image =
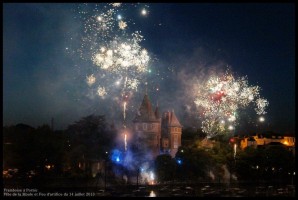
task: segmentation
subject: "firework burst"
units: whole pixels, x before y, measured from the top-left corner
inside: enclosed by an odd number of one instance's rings
[[[96,79],[94,76],[94,74],[89,75],[91,76],[87,76],[87,83],[90,87],[91,86],[95,83]]]
[[[202,112],[201,118],[203,119],[202,124],[202,130],[206,133],[209,138],[217,134],[224,133],[233,130],[237,123],[237,117],[238,119],[237,110],[245,108],[251,104],[255,104],[255,110],[258,115],[266,114],[265,108],[270,104],[267,100],[260,97],[260,86],[249,86],[248,84],[247,77],[235,78],[231,73],[227,71],[223,76],[212,76],[203,84],[198,87],[196,97],[194,101],[196,105]]]
[[[83,60],[92,61],[92,62],[96,68],[92,70],[92,74],[88,75],[86,81],[90,90],[96,90],[99,97],[108,96],[121,96],[130,91],[136,91],[141,81],[148,72],[148,67],[151,59],[147,50],[141,46],[141,43],[144,39],[139,30],[132,31],[130,27],[135,24],[132,19],[130,19],[126,13],[133,11],[137,12],[141,9],[136,7],[143,5],[135,4],[113,3],[101,4],[93,4],[92,7],[88,4],[79,5],[79,16],[83,23],[83,34],[81,38],[81,45],[77,51]]]
[[[97,97],[101,100],[105,100],[109,101],[113,104],[117,104],[120,108],[125,105],[123,109],[123,115],[124,121],[127,116],[125,111],[131,111],[135,109],[132,102],[128,102],[133,100],[134,94],[137,91],[141,84],[147,81],[147,79],[155,79],[153,73],[160,78],[160,73],[156,70],[152,73],[149,67],[151,63],[152,59],[147,49],[142,46],[142,42],[145,40],[133,19],[131,13],[136,12],[141,19],[143,14],[138,13],[143,9],[149,14],[149,8],[146,4],[120,3],[109,3],[89,4],[85,4],[79,4],[76,11],[76,17],[80,20],[82,32],[78,35],[80,46],[68,46],[67,51],[79,56],[78,57],[88,64],[86,68],[87,74],[85,81],[87,86],[87,97],[92,98]],[[153,87],[157,84],[154,81]]]

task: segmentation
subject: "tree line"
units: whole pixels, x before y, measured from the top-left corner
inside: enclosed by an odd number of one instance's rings
[[[20,176],[28,177],[28,172],[33,170],[41,176],[90,176],[90,171],[86,170],[82,171],[77,164],[81,161],[90,159],[103,160],[107,160],[107,153],[117,147],[117,131],[113,125],[107,122],[104,115],[91,115],[84,117],[70,125],[65,130],[53,131],[49,125],[44,125],[34,128],[24,124],[3,127],[3,169],[18,168]],[[218,136],[208,141],[212,146],[206,146],[206,135],[197,129],[185,128],[182,133],[182,145],[178,150],[174,158],[166,154],[158,155],[153,164],[158,182],[177,181],[209,181],[221,183],[225,181],[227,170],[231,178],[236,177],[237,181],[250,181],[254,182],[263,181],[271,181],[290,182],[293,178],[293,173],[295,170],[295,154],[282,145],[266,145],[257,148],[249,147],[243,150],[235,151],[227,136]],[[47,170],[46,166],[52,167],[52,170]]]

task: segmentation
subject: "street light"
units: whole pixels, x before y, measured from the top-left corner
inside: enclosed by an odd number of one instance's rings
[[[256,166],[257,172],[257,183],[259,183],[259,166],[258,165]]]
[[[106,177],[107,173],[107,163],[108,155],[108,151],[105,152],[106,156],[105,154],[104,165],[104,172],[105,170],[104,175],[104,190],[106,190],[106,179],[107,175]]]

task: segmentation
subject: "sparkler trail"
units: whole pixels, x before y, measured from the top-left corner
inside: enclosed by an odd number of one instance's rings
[[[206,133],[208,137],[212,137],[217,134],[226,133],[230,130],[234,130],[236,125],[238,116],[237,111],[242,108],[246,108],[249,104],[254,103],[256,107],[255,106],[255,110],[258,115],[266,114],[265,108],[270,104],[267,100],[260,97],[259,90],[260,92],[260,86],[248,86],[248,82],[246,77],[235,78],[228,70],[223,76],[211,76],[206,82],[201,85],[197,86],[197,91],[196,97],[194,102],[199,109],[202,110],[202,114],[199,116],[203,119],[202,124],[202,130]]]
[[[237,144],[234,144],[234,161],[236,159],[237,149]]]
[[[124,102],[123,105],[123,115],[124,123],[125,125],[126,113],[126,104],[128,103]]]
[[[124,137],[125,151],[127,151],[127,134],[125,133]]]

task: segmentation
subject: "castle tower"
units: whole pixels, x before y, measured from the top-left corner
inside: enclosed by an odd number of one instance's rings
[[[162,131],[161,140],[161,151],[165,153],[170,153],[172,157],[174,157],[179,147],[180,145],[181,147],[181,141],[182,127],[175,114],[173,109],[173,111],[170,112],[170,111],[164,113],[162,120],[162,128],[161,133]]]
[[[137,148],[139,152],[142,152],[147,154],[149,160],[152,160],[156,158],[156,157],[159,153],[160,148],[161,128],[161,120],[158,113],[158,109],[157,107],[154,113],[152,107],[152,106],[149,98],[147,94],[147,92],[144,96],[142,103],[133,121],[133,126],[134,140],[136,143]]]

